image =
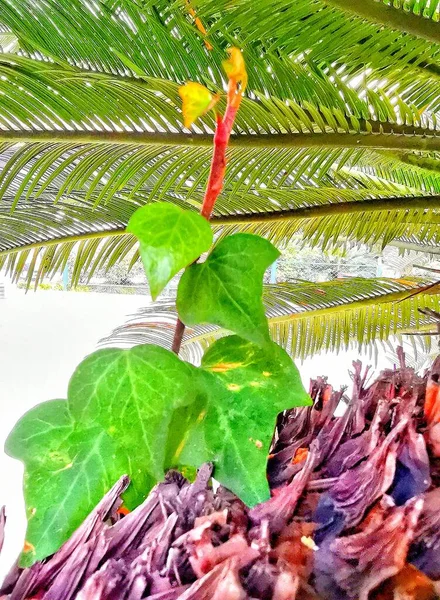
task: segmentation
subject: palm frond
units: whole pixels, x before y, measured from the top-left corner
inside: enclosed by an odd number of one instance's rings
[[[342,238],[372,245],[380,243],[384,247],[390,242],[403,236],[412,236],[413,240],[437,243],[440,238],[439,196],[405,197],[397,197],[390,190],[389,197],[384,189],[380,198],[371,199],[372,190],[340,190],[321,188],[314,191],[306,190],[288,194],[265,189],[260,195],[269,201],[266,205],[257,204],[252,213],[244,212],[244,207],[251,205],[253,201],[249,195],[242,194],[235,200],[241,204],[241,211],[228,216],[214,218],[213,223],[222,225],[222,236],[238,231],[245,231],[265,236],[277,244],[285,244],[296,232],[301,231],[304,239],[325,249],[329,245],[337,244]],[[326,201],[313,203],[313,199],[326,197]],[[286,199],[290,204],[289,208],[281,208]],[[276,211],[269,203],[276,204],[280,207]]]
[[[418,73],[419,95],[435,95],[433,78],[438,77],[439,57],[438,2],[432,2],[421,7],[420,3],[405,3],[402,8],[395,8],[396,3],[371,0],[356,2],[349,0],[298,0],[294,3],[284,0],[269,4],[263,0],[242,0],[232,3],[226,1],[209,0],[198,5],[199,14],[210,23],[210,32],[229,32],[244,46],[259,43],[263,47],[288,56],[304,56],[320,64],[335,65],[348,74],[364,74],[366,66],[381,71],[386,83],[400,83],[407,73]],[[402,89],[410,85],[414,96],[415,90],[408,79]]]
[[[37,4],[29,0],[3,0],[0,4],[0,13],[4,24],[17,34],[23,47],[30,53],[40,53],[53,59],[113,73],[139,70],[150,75],[160,74],[170,79],[188,78],[199,70],[205,73],[209,61],[215,79],[219,71],[220,52],[235,36],[251,55],[247,59],[252,74],[263,50],[277,56],[304,55],[324,64],[344,64],[349,71],[362,72],[366,63],[382,69],[386,67],[393,70],[408,65],[414,68],[427,65],[438,66],[438,52],[433,51],[432,42],[439,42],[435,20],[438,14],[438,3],[406,3],[404,11],[370,0],[354,3],[347,0],[308,1],[300,0],[294,3],[280,0],[269,5],[263,1],[241,0],[232,4],[224,0],[199,3],[199,15],[205,18],[213,51],[208,55],[184,3],[154,2],[135,2],[131,0],[108,0],[95,4],[80,0],[45,0]],[[353,18],[353,12],[360,12],[359,19]]]
[[[27,273],[28,283],[44,255],[45,269],[38,271],[39,277],[63,266],[70,252],[79,248],[74,281],[87,269],[93,274],[98,265],[111,264],[133,247],[132,238],[119,238],[134,206],[154,200],[166,200],[195,208],[199,208],[210,164],[212,124],[207,116],[191,134],[182,127],[176,83],[153,77],[98,73],[15,55],[0,55],[0,90],[3,102],[0,111],[0,198],[3,197],[2,226],[5,233],[2,256],[16,276],[23,272],[23,260],[33,257]],[[359,99],[347,85],[318,71],[308,73],[303,64],[294,68],[299,84],[295,99],[285,100],[255,91],[245,100],[231,144],[225,191],[218,204],[215,220],[222,233],[243,230],[260,233],[283,245],[296,231],[302,231],[304,238],[325,246],[342,238],[383,245],[404,235],[429,242],[438,240],[437,202],[440,189],[437,173],[420,173],[420,167],[404,163],[398,155],[374,151],[369,147],[440,147],[436,121],[429,112],[420,114],[402,102],[393,106],[385,97],[369,90],[366,99]],[[71,228],[72,200],[81,201],[84,211],[81,227]],[[107,211],[92,213],[92,207],[108,203]],[[17,217],[8,216],[8,210],[19,210]],[[51,211],[50,201],[60,203]]]
[[[319,283],[296,281],[264,287],[264,299],[272,338],[289,352],[292,357],[302,359],[321,351],[337,352],[355,345],[360,351],[373,343],[383,342],[392,336],[405,333],[427,325],[432,327],[430,318],[419,313],[418,308],[430,308],[434,310],[440,305],[439,287],[433,288],[426,293],[409,296],[413,291],[426,286],[426,281],[414,279],[373,279],[351,278]],[[142,309],[129,322],[113,331],[109,337],[101,341],[102,345],[130,346],[143,343],[155,343],[170,348],[172,341],[176,316],[174,304],[168,301],[161,301]],[[206,349],[213,341],[228,332],[212,326],[206,325],[187,329],[182,346],[182,356],[190,362],[197,363]]]
[[[426,157],[422,161],[419,156],[414,160],[415,155],[411,153],[405,154],[385,151],[387,152],[373,152],[366,155],[360,154],[354,169],[349,165],[345,165],[338,174],[341,179],[348,176],[350,181],[367,182],[380,184],[385,186],[391,184],[404,186],[408,189],[424,191],[428,193],[436,193],[440,188],[440,172],[433,169],[427,168],[425,161],[429,160],[431,165],[435,159]],[[436,156],[437,152],[431,155]]]
[[[11,53],[16,53],[19,49],[19,45],[17,37],[13,33],[9,31],[0,25],[0,52]]]
[[[438,254],[440,207],[440,93],[439,0],[376,1],[324,0],[236,0],[208,0],[193,5],[205,23],[211,48],[209,52],[185,2],[130,0],[0,0],[0,264],[17,278],[24,275],[29,286],[57,273],[75,253],[73,283],[130,255],[131,265],[139,258],[134,238],[124,232],[131,213],[141,204],[163,200],[196,210],[200,207],[211,158],[213,118],[207,114],[190,131],[182,127],[178,86],[186,80],[200,81],[221,95],[225,83],[221,65],[227,45],[242,46],[249,72],[249,84],[231,140],[227,178],[212,221],[218,237],[238,230],[258,233],[283,246],[295,235],[323,248],[343,242],[398,246],[400,251],[423,250]],[[360,347],[430,323],[428,317],[418,315],[418,307],[438,308],[438,288],[407,298],[409,291],[424,287],[418,280],[355,279],[316,284],[301,282],[266,287],[265,298],[273,336],[294,356],[304,357],[320,350],[336,350],[355,344]],[[118,330],[115,340],[126,342],[150,339],[167,344],[175,316],[170,305],[163,304],[153,329],[155,305],[128,327]],[[195,361],[209,342],[222,333],[208,326],[188,331],[183,351]]]
[[[396,196],[396,189],[367,188],[358,190],[331,188],[315,188],[310,186],[304,189],[282,190],[262,188],[258,192],[230,193],[217,205],[212,222],[218,238],[239,231],[263,235],[280,247],[285,246],[297,232],[302,238],[322,247],[340,244],[341,240],[384,245],[411,233],[413,243],[436,244],[440,238],[440,195],[428,197]],[[133,236],[125,233],[125,227],[134,211],[147,200],[139,193],[130,198],[118,194],[105,204],[96,205],[95,195],[87,200],[79,193],[68,194],[58,202],[54,202],[58,189],[50,189],[38,197],[20,201],[11,212],[14,199],[0,203],[0,262],[16,279],[25,273],[28,286],[32,282],[37,286],[43,277],[52,277],[64,267],[70,255],[75,252],[76,256],[72,278],[73,286],[85,275],[90,279],[97,270],[109,268],[129,254],[133,252],[132,264],[138,260],[137,243]],[[193,210],[201,206],[202,192],[193,195],[191,199],[183,199],[175,190],[160,198]],[[33,257],[30,265],[23,271],[24,261]]]
[[[436,271],[425,265],[427,265],[433,261],[429,254],[422,254],[415,252],[409,250],[405,252],[389,245],[381,254],[382,266],[386,269],[388,276],[395,277],[404,277],[414,275],[420,271],[421,269],[424,276],[436,277],[432,273]]]
[[[73,198],[66,202],[54,204],[53,195],[48,194],[43,199],[21,202],[14,212],[10,210],[11,202],[0,204],[0,265],[17,280],[23,275],[28,286],[33,283],[35,287],[46,277],[52,277],[65,267],[72,252],[76,255],[71,283],[75,286],[84,272],[88,273],[89,279],[101,267],[108,269],[114,264],[124,258],[138,244],[133,236],[125,235],[125,227],[131,215],[139,205],[115,200],[95,209],[92,203]]]
[[[381,24],[418,37],[437,43],[440,41],[440,34],[438,30],[435,26],[439,20],[440,12],[440,3],[429,0],[409,0],[403,7],[384,0],[377,2],[368,1],[355,4],[346,0],[326,0],[327,4],[361,17],[372,22]]]
[[[203,119],[197,132],[187,133],[182,126],[177,86],[174,82],[148,77],[141,80],[56,67],[52,64],[16,56],[0,56],[0,92],[3,98],[0,113],[0,162],[5,163],[0,176],[0,197],[15,189],[16,201],[22,195],[41,194],[56,178],[59,189],[58,200],[63,193],[86,189],[89,196],[100,186],[98,202],[108,200],[115,192],[130,188],[136,191],[149,184],[154,195],[167,192],[167,186],[180,184],[182,194],[189,194],[206,179],[209,168],[212,122],[210,116]],[[279,185],[283,174],[293,172],[293,182],[322,178],[329,169],[360,159],[359,150],[370,148],[435,150],[440,148],[437,126],[428,113],[420,115],[402,103],[395,107],[377,94],[373,102],[361,100],[340,83],[338,87],[321,73],[321,88],[313,82],[315,103],[305,99],[284,101],[257,92],[243,103],[231,143],[229,180],[234,180],[234,189],[242,185],[249,189],[249,176],[253,183],[258,172],[260,182]],[[196,185],[185,185],[193,179]]]
[[[436,243],[423,243],[412,237],[401,236],[401,238],[391,241],[390,245],[399,249],[402,253],[413,252],[426,254],[431,256],[434,258],[440,254],[440,249]]]
[[[409,335],[397,340],[402,347],[405,355],[405,364],[413,369],[417,372],[423,375],[433,362],[439,353],[439,339],[438,335],[419,336],[417,335]],[[399,364],[398,354],[396,351],[396,339],[390,338],[384,345],[386,356],[390,366]]]

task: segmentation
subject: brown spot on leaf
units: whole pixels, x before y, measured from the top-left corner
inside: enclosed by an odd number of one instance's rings
[[[26,541],[25,542],[23,547],[23,551],[24,553],[35,552],[35,547],[30,542]]]

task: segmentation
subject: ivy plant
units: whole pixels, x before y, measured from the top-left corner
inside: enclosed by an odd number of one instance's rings
[[[6,452],[25,464],[24,489],[28,523],[25,547],[20,564],[25,567],[54,553],[78,526],[103,495],[121,475],[128,474],[132,482],[123,499],[129,511],[140,504],[154,484],[172,467],[199,467],[206,459],[214,462],[216,478],[251,505],[264,501],[270,494],[266,476],[266,462],[277,414],[283,410],[310,403],[295,366],[286,352],[270,340],[262,299],[263,275],[280,253],[268,240],[249,234],[235,234],[220,240],[212,249],[213,235],[208,222],[222,188],[229,137],[248,80],[241,52],[233,47],[224,66],[229,80],[225,114],[217,114],[211,170],[200,215],[164,202],[152,203],[140,208],[131,218],[127,229],[139,239],[140,251],[153,298],[157,297],[172,278],[184,269],[177,291],[178,319],[172,351],[153,345],[143,345],[128,349],[104,349],[91,354],[76,368],[69,385],[67,399],[50,401],[37,406],[22,417],[6,440]],[[232,334],[216,341],[207,351],[198,368],[178,358],[185,327],[204,323],[217,324]],[[195,119],[213,108],[219,98],[202,85],[190,82],[180,89],[185,126],[189,127]],[[207,252],[207,256],[202,263],[199,256]]]

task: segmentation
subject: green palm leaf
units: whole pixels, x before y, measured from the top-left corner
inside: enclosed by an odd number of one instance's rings
[[[178,86],[186,80],[200,81],[221,94],[225,84],[221,64],[226,47],[232,43],[242,46],[249,70],[249,85],[231,140],[225,189],[217,204],[213,220],[217,238],[238,230],[258,233],[283,246],[295,235],[323,248],[348,241],[438,253],[440,198],[440,126],[438,122],[440,58],[439,1],[409,0],[404,3],[349,0],[237,0],[209,0],[194,6],[206,25],[213,50],[209,53],[184,1],[105,0],[95,4],[84,0],[0,0],[0,48],[10,53],[0,55],[0,262],[17,278],[24,274],[29,285],[62,269],[73,252],[75,256],[73,283],[130,255],[132,265],[138,258],[135,239],[124,231],[131,213],[143,203],[163,200],[199,210],[210,163],[214,117],[207,115],[188,131],[182,125]],[[417,303],[437,302],[436,288],[428,294],[394,304],[414,283],[361,280],[323,284],[327,305],[315,284],[299,283],[267,289],[266,299],[274,336],[293,353],[301,357],[323,348],[336,349],[350,343],[381,339],[418,323]],[[212,334],[210,328],[200,331],[202,347]],[[297,309],[302,301],[310,303],[307,310]],[[350,318],[358,313],[359,326]]]
[[[128,69],[171,78],[189,79],[198,70],[206,76],[207,66],[211,66],[214,79],[218,81],[221,49],[235,37],[248,51],[247,59],[253,73],[255,65],[253,58],[261,62],[261,50],[282,56],[306,55],[318,63],[344,64],[350,72],[363,72],[365,63],[376,68],[387,69],[390,75],[403,67],[418,72],[427,84],[438,63],[438,53],[432,43],[438,43],[438,3],[405,3],[405,10],[400,10],[380,2],[339,0],[318,1],[300,0],[294,3],[282,0],[269,4],[263,0],[256,1],[242,0],[232,3],[214,0],[200,3],[199,14],[206,19],[214,49],[209,58],[183,2],[136,2],[132,0],[106,0],[93,10],[87,2],[78,0],[49,0],[36,4],[30,0],[8,0],[0,3],[2,21],[17,34],[23,47],[30,53],[39,52],[56,60],[72,63],[82,67],[86,65],[108,72],[124,72]],[[173,62],[165,60],[172,55]]]
[[[431,320],[418,312],[418,308],[430,308],[435,311],[440,304],[438,286],[420,294],[411,295],[415,290],[426,287],[426,281],[411,279],[406,280],[349,278],[321,283],[298,281],[274,285],[266,285],[264,289],[264,299],[272,337],[294,357],[302,359],[321,351],[337,352],[355,346],[360,351],[373,343],[386,341],[392,336],[410,332],[425,326],[432,328]],[[142,309],[126,324],[118,328],[107,338],[101,341],[102,345],[129,346],[144,343],[155,343],[171,348],[176,315],[173,303],[164,300]],[[182,356],[187,360],[197,363],[208,346],[216,339],[227,332],[211,326],[198,326],[186,331],[182,348]]]
[[[17,37],[6,28],[0,24],[0,51],[4,52],[13,53],[17,52],[19,49],[19,45]]]
[[[0,90],[5,98],[0,112],[3,168],[0,174],[0,196],[3,195],[2,225],[5,235],[1,257],[14,253],[8,264],[18,276],[26,259],[32,251],[34,268],[44,254],[44,269],[38,271],[39,277],[63,266],[70,252],[80,244],[74,282],[86,268],[91,276],[99,266],[111,265],[133,247],[132,241],[111,239],[121,234],[134,206],[153,200],[164,199],[198,208],[209,167],[211,139],[209,117],[202,121],[203,129],[188,135],[181,125],[176,83],[150,77],[141,79],[80,71],[23,57],[3,55],[0,59]],[[340,81],[337,86],[322,74],[312,77],[312,87],[297,95],[298,101],[283,102],[263,95],[245,100],[232,143],[226,189],[218,205],[215,218],[223,233],[238,230],[258,232],[282,244],[295,232],[302,230],[305,238],[325,245],[342,237],[359,241],[382,244],[406,234],[433,241],[437,239],[436,197],[429,198],[429,210],[424,210],[428,194],[437,182],[436,173],[421,181],[400,177],[396,163],[407,171],[421,170],[388,153],[382,161],[367,147],[439,144],[432,121],[400,106],[395,112],[379,95],[373,106],[355,97]],[[71,200],[81,200],[84,211],[82,228],[73,230],[59,218],[51,223],[51,215],[68,215],[73,210]],[[315,88],[323,103],[315,106],[307,99]],[[407,112],[413,116],[407,126],[396,123]],[[109,204],[103,212],[91,212],[91,205]],[[20,209],[20,218],[7,215],[10,208]],[[51,212],[48,202],[64,202]],[[304,67],[297,67],[297,72],[307,79]],[[364,146],[365,150],[351,150],[353,145]],[[34,273],[32,267],[27,273],[29,282]],[[395,196],[395,204],[387,203],[387,198]],[[404,132],[412,134],[410,138],[402,137]]]
[[[17,202],[21,195],[40,194],[57,178],[58,198],[64,193],[85,189],[90,197],[99,186],[98,202],[108,200],[114,193],[131,187],[134,192],[149,184],[154,195],[166,192],[169,185],[180,184],[182,193],[192,193],[195,186],[183,187],[191,178],[199,185],[205,181],[209,167],[212,119],[208,116],[200,123],[203,129],[189,135],[182,127],[176,83],[149,77],[142,80],[59,68],[22,57],[4,55],[0,60],[0,92],[2,96],[0,140],[3,144],[0,160],[5,163],[0,178],[0,197],[14,190]],[[342,149],[382,148],[416,150],[440,149],[440,139],[436,134],[436,124],[426,115],[421,116],[402,103],[395,108],[377,93],[373,102],[359,100],[341,81],[337,86],[322,74],[314,87],[314,103],[297,93],[298,99],[282,102],[276,97],[267,98],[259,93],[244,102],[237,121],[237,130],[231,141],[229,180],[234,179],[234,189],[244,184],[249,189],[250,169],[262,182],[279,185],[281,173],[293,171],[295,183],[305,177],[321,179],[335,164],[339,169],[349,160],[353,162],[353,154]]]
[[[76,284],[85,270],[91,278],[95,270],[101,267],[109,268],[118,261],[124,258],[136,244],[135,237],[126,235],[122,237],[117,235],[125,232],[125,226],[138,205],[131,203],[112,201],[94,210],[93,204],[72,197],[69,202],[61,202],[55,205],[53,195],[47,194],[44,198],[20,203],[14,211],[10,210],[11,203],[0,204],[0,265],[6,266],[6,270],[17,280],[21,275],[26,264],[26,280],[28,287],[33,281],[35,286],[45,277],[51,277],[64,268],[72,252],[76,253],[72,283]]]
[[[282,247],[297,233],[314,244],[324,247],[338,244],[340,240],[384,245],[391,241],[401,245],[410,234],[413,244],[436,245],[440,237],[440,196],[396,196],[396,189],[385,190],[377,188],[355,190],[309,187],[303,190],[282,190],[263,188],[257,193],[253,192],[228,194],[226,202],[220,201],[211,220],[218,237],[239,231],[260,234]],[[98,206],[94,197],[86,201],[83,195],[76,193],[55,203],[56,190],[47,191],[39,197],[20,201],[11,212],[12,201],[0,203],[0,265],[5,264],[16,279],[21,275],[25,260],[32,256],[33,260],[26,272],[28,286],[33,281],[36,286],[44,276],[52,276],[65,266],[70,255],[75,251],[76,257],[72,279],[74,286],[84,274],[91,278],[98,269],[107,269],[126,256],[132,253],[132,264],[139,259],[135,237],[125,232],[125,227],[134,211],[146,201],[139,193],[130,199],[116,194],[112,200]],[[181,199],[174,190],[161,198],[194,210],[198,208],[202,200],[201,192],[190,199]]]
[[[201,16],[214,22],[213,29],[217,32],[233,32],[243,46],[259,43],[265,48],[290,56],[306,56],[319,64],[336,65],[350,74],[364,74],[366,66],[379,70],[387,76],[386,85],[398,85],[400,90],[422,107],[427,95],[436,103],[434,90],[438,76],[440,35],[438,26],[439,14],[439,2],[405,2],[402,9],[394,8],[393,3],[383,0],[298,0],[294,3],[284,0],[269,4],[263,0],[241,0],[231,3],[226,0],[209,0],[198,7]],[[419,81],[414,85],[414,73]]]

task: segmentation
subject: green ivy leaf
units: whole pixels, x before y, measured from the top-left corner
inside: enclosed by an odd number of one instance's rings
[[[289,408],[311,404],[310,398],[303,387],[298,370],[286,352],[274,343],[261,347],[237,336],[230,336],[221,339],[211,346],[203,358],[201,374],[209,399],[203,417],[194,428],[180,457],[180,464],[198,465],[207,459],[215,462],[215,478],[234,492],[247,504],[252,505],[269,499],[269,490],[266,474],[267,458],[277,416],[280,412]]]
[[[191,265],[184,273],[179,284],[177,298],[178,313],[182,321],[189,326],[208,323],[215,324],[232,331],[257,344],[264,344],[270,341],[268,325],[262,300],[262,288],[264,272],[279,257],[279,251],[268,241],[256,235],[239,233],[229,236],[216,245],[204,263]]]
[[[178,443],[177,435],[184,435],[184,431],[171,431],[174,410],[184,410],[198,397],[194,380],[195,368],[181,361],[172,353],[158,346],[144,345],[127,350],[113,349],[101,350],[87,357],[76,370],[70,382],[67,401],[58,400],[39,405],[22,417],[8,437],[5,448],[8,454],[23,461],[25,465],[25,495],[28,518],[27,540],[30,551],[23,558],[23,564],[29,564],[54,552],[66,540],[119,477],[125,473],[130,476],[132,483],[123,498],[129,509],[137,506],[156,482],[163,477],[169,437],[173,446]]]
[[[76,427],[65,400],[55,400],[38,405],[23,416],[9,436],[6,445],[7,454],[25,462],[24,493],[28,523],[25,548],[19,564],[24,567],[53,553],[82,522],[89,511],[109,489],[117,478],[127,470],[128,465],[118,453],[111,437],[101,428]]]
[[[165,202],[159,202],[146,205],[137,210],[131,217],[127,227],[127,231],[134,234],[140,241],[140,253],[148,279],[152,296],[154,301],[166,285],[178,272],[196,260],[199,256],[210,248],[213,240],[212,230],[207,220],[195,212],[183,209],[173,204]]]
[[[69,409],[77,422],[99,423],[117,441],[118,447],[128,453],[132,461],[141,469],[147,470],[153,478],[160,479],[163,475],[169,424],[175,409],[189,404],[195,399],[195,391],[191,382],[194,368],[190,365],[181,361],[176,355],[163,348],[152,345],[141,345],[128,350],[114,349],[100,350],[87,357],[77,368],[71,379],[68,391]]]

